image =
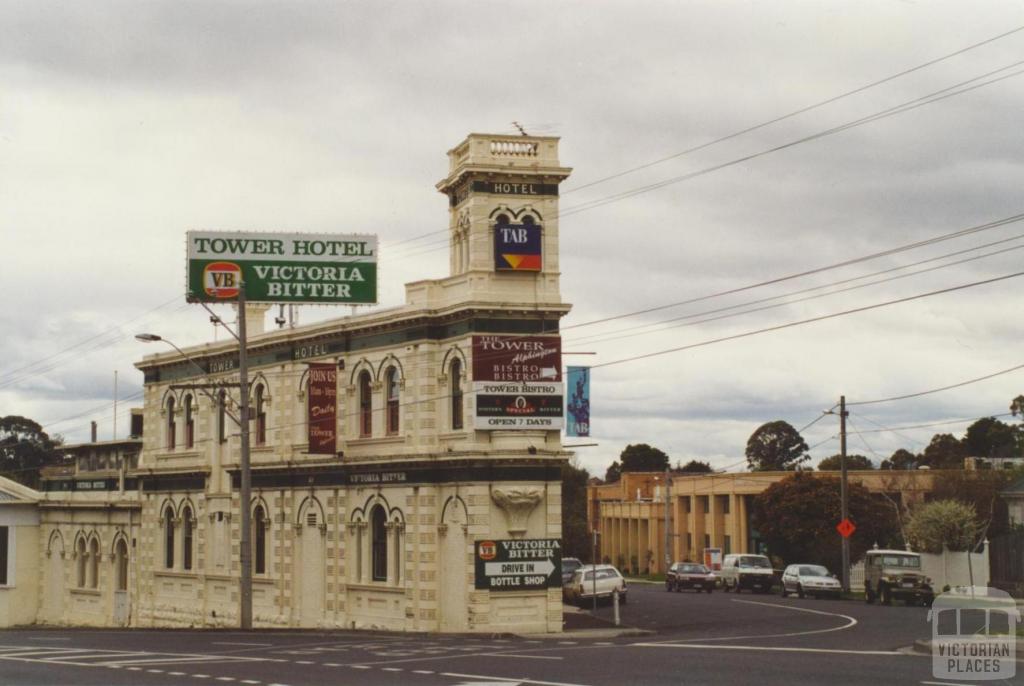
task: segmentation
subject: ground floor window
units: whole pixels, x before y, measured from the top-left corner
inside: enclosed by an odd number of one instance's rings
[[[0,586],[9,584],[9,580],[8,569],[10,556],[9,549],[9,527],[5,526],[0,526]]]

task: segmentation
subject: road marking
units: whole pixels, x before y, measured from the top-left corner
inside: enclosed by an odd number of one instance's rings
[[[430,670],[412,670],[413,673],[427,675],[436,673]]]
[[[147,669],[149,670],[145,670],[149,673],[155,673],[160,674],[158,673],[163,673],[163,670],[157,669]]]
[[[556,660],[563,660],[564,658],[560,656],[525,655],[521,654],[503,653],[481,653],[480,656],[497,657],[505,657],[514,658],[533,659]]]
[[[357,669],[362,669],[367,670],[372,668],[366,665],[350,665],[350,667]]]
[[[295,664],[299,664],[306,665],[314,664],[316,663],[312,661],[300,660],[295,662],[297,663]]]
[[[56,637],[28,637],[28,640],[43,641],[70,641],[70,638]]]
[[[168,675],[177,676],[182,676],[186,674],[184,672],[172,671],[171,671],[167,673]],[[115,666],[110,666],[114,668],[120,668]]]
[[[337,667],[341,666],[340,664],[336,663],[323,663],[325,667],[326,666],[333,667]]]
[[[235,681],[235,678],[231,677],[223,676],[221,677],[216,677],[216,680],[228,682]]]
[[[941,682],[935,681],[921,681],[920,684],[939,686],[978,686],[975,684],[968,684],[958,683],[946,681]]]
[[[812,648],[780,647],[754,646],[742,646],[699,644],[652,643],[638,643],[630,645],[638,647],[677,648],[723,650],[743,650],[754,651],[787,652],[867,655],[890,656],[906,656],[915,654],[896,651],[866,650],[830,649]]]
[[[241,642],[212,642],[212,645],[225,645],[244,646],[248,646],[269,647],[275,645],[271,643],[263,643]]]
[[[501,682],[520,684],[537,684],[541,686],[585,686],[576,683],[544,681],[527,679],[516,679],[503,677],[480,675],[471,674],[451,673],[441,673],[442,676],[498,681]]]
[[[261,682],[257,680],[245,679],[240,681],[242,682],[240,683],[249,684],[260,684]]]
[[[192,677],[200,679],[204,679],[209,678],[209,675],[203,674],[193,674]]]
[[[383,671],[396,672],[400,672],[405,671],[401,668],[387,667],[382,668]]]

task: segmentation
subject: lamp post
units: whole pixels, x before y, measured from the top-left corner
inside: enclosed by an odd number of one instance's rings
[[[248,373],[245,319],[244,308],[244,296],[239,295],[239,330],[237,335],[227,329],[239,342],[239,371],[240,403],[238,423],[240,431],[240,540],[240,586],[239,601],[240,629],[245,630],[252,629],[252,610],[251,515],[249,507],[251,499],[251,479],[249,429]],[[141,342],[163,342],[169,345],[204,375],[208,373],[198,363],[171,341],[156,334],[142,333],[134,337]]]

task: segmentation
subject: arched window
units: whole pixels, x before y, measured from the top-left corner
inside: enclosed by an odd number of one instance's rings
[[[254,573],[259,574],[266,574],[266,516],[262,505],[258,505],[255,509],[252,516],[254,532],[253,539],[253,547],[254,553],[253,557]]]
[[[89,555],[89,565],[88,584],[90,588],[97,589],[99,585],[98,573],[99,571],[100,545],[98,539],[94,537],[90,542]]]
[[[254,394],[255,416],[255,441],[256,445],[264,445],[266,442],[266,423],[265,390],[263,384],[257,384]]]
[[[175,443],[176,425],[174,416],[175,408],[175,402],[173,397],[169,397],[167,400],[166,409],[167,416],[166,429],[167,436],[166,445],[168,450],[173,450],[175,447]]]
[[[224,443],[226,439],[226,393],[222,388],[217,395],[217,434],[219,443]]]
[[[165,555],[165,568],[169,569],[173,569],[174,565],[174,513],[172,508],[169,504],[165,509],[164,513]]]
[[[372,565],[372,580],[377,581],[387,581],[388,554],[386,518],[385,509],[380,505],[376,505],[371,512],[371,543]]]
[[[359,376],[359,407],[360,437],[370,437],[372,434],[372,401],[371,378],[369,372],[364,370]]]
[[[185,570],[191,570],[193,566],[193,515],[191,507],[187,506],[183,509],[182,518],[182,528],[183,532],[182,539],[183,543],[182,568]]]
[[[186,449],[194,448],[194,430],[193,397],[187,394],[184,401],[184,445]]]
[[[76,583],[77,587],[82,588],[86,587],[87,552],[86,543],[84,538],[79,538],[76,544],[76,568],[77,576]]]
[[[451,428],[455,430],[463,428],[463,396],[461,380],[461,360],[457,358],[452,360],[450,367],[450,381],[451,419]]]
[[[387,371],[385,377],[385,382],[387,397],[387,435],[395,435],[399,433],[399,409],[400,401],[398,370],[394,367],[390,367]]]
[[[116,584],[116,590],[121,591],[127,591],[128,587],[128,548],[125,539],[120,538],[115,546]]]

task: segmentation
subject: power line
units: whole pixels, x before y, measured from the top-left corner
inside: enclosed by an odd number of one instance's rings
[[[896,433],[897,431],[944,426],[955,424],[963,424],[989,418],[1010,417],[1013,413],[998,413],[977,417],[963,418],[959,419],[902,426],[892,428],[886,427],[874,420],[863,415],[856,415],[882,428],[877,429],[863,430],[862,433],[878,433],[889,432]]]
[[[902,400],[919,397],[957,388],[993,378],[1022,369],[1024,369],[1024,364],[1016,366],[979,377],[953,384],[933,389],[902,395],[872,400],[847,403],[847,406],[860,406]],[[999,278],[1010,278],[1020,275],[1019,273]]]

